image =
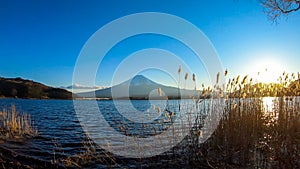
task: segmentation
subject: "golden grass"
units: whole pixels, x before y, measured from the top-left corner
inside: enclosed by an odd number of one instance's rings
[[[17,112],[16,107],[12,104],[10,109],[3,109],[0,113],[0,138],[3,139],[25,138],[36,136],[38,133],[36,129],[33,126],[32,122],[31,117],[29,114],[21,113]]]
[[[196,141],[192,141],[193,145],[189,155],[192,163],[202,162],[205,158],[208,166],[216,168],[231,167],[277,168],[300,168],[300,119],[299,76],[297,80],[294,74],[290,75],[286,73],[283,73],[277,84],[272,84],[254,83],[253,79],[246,76],[241,80],[240,75],[233,79],[229,79],[227,84],[214,85],[214,88],[203,88],[202,97],[211,96],[211,103],[209,103],[213,113],[219,113],[218,107],[225,107],[221,110],[222,118],[217,129],[213,134],[210,139],[203,144],[199,145]],[[265,110],[264,97],[273,96],[274,102],[270,112]],[[225,106],[221,105],[220,100],[225,100]],[[196,130],[201,131],[202,126],[198,125]],[[190,139],[198,140],[197,136]],[[217,83],[220,76],[219,72],[217,78]],[[201,109],[208,107],[202,105]],[[228,70],[223,74],[228,75]]]

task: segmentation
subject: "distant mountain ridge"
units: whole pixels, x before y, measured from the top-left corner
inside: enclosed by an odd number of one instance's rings
[[[48,86],[45,85],[31,80],[28,80],[20,78],[6,78],[0,77],[0,97],[17,98],[22,98],[43,99],[72,99],[72,93],[64,89],[56,88]]]
[[[81,97],[90,98],[97,97],[95,98],[124,99],[149,99],[149,97],[156,98],[156,99],[161,97],[158,93],[157,89],[159,88],[163,91],[165,96],[163,97],[168,96],[170,99],[175,98],[179,98],[181,97],[190,98],[190,96],[195,95],[195,91],[193,90],[181,90],[175,87],[162,85],[155,82],[149,79],[142,75],[138,75],[130,79],[117,85],[104,89],[97,90],[94,92],[89,92],[79,93],[77,94]]]

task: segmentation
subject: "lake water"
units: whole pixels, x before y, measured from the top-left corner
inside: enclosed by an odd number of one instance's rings
[[[17,111],[23,112],[31,114],[32,119],[34,119],[34,124],[40,133],[39,137],[33,139],[29,139],[25,142],[19,143],[12,143],[4,144],[3,147],[15,152],[24,156],[29,156],[35,159],[46,161],[50,162],[53,158],[53,152],[56,148],[54,142],[60,143],[60,146],[64,148],[64,153],[69,154],[76,150],[81,145],[81,141],[85,138],[85,136],[77,119],[74,110],[73,106],[73,102],[68,100],[34,100],[12,99],[0,99],[0,107],[10,108],[11,104],[15,104]]]
[[[83,148],[82,141],[86,139],[86,135],[82,128],[77,115],[74,109],[73,100],[40,100],[18,99],[0,99],[0,108],[10,108],[12,104],[15,105],[18,112],[29,113],[34,121],[34,125],[38,130],[39,136],[35,138],[20,142],[7,142],[0,145],[2,149],[17,155],[42,162],[50,162],[55,158],[63,158],[84,152]],[[171,118],[167,117],[162,113],[166,105],[166,100],[159,101],[137,100],[130,101],[133,107],[128,106],[128,101],[119,100],[114,102],[110,100],[100,100],[102,101],[97,101],[98,107],[106,121],[108,122],[109,127],[122,134],[128,136],[135,136],[142,138],[153,135],[158,135],[169,127],[172,120],[176,120],[176,112],[179,106],[175,106],[178,101],[168,101],[170,102],[174,102],[168,109],[174,111],[174,116]],[[76,102],[80,102],[80,106],[88,111],[82,116],[88,119],[92,125],[96,124],[98,128],[89,130],[89,135],[97,136],[99,130],[109,132],[108,126],[102,125],[98,123],[92,123],[92,121],[96,119],[93,113],[91,114],[93,107],[89,106],[90,103],[94,103],[96,101],[87,101],[84,100]],[[117,137],[111,146],[122,146]],[[133,109],[138,110],[135,115],[132,115]],[[122,111],[123,116],[115,112]],[[99,139],[103,139],[103,134],[99,135]],[[140,121],[134,123],[130,121],[135,121],[140,118]],[[170,144],[167,139],[165,144]],[[127,125],[125,126],[119,125],[122,123]],[[129,148],[123,150],[127,152]],[[157,108],[160,107],[160,112]]]
[[[87,109],[84,114],[76,114],[72,100],[38,100],[16,99],[0,99],[0,108],[9,108],[12,104],[16,106],[17,111],[22,112],[29,113],[34,121],[34,125],[38,130],[39,136],[35,138],[20,142],[8,142],[0,145],[3,150],[30,159],[49,163],[54,159],[64,158],[84,152],[82,141],[87,138],[85,133],[80,124],[79,119],[88,120],[90,125],[88,133],[97,139],[105,142],[104,133],[109,136],[110,132],[114,131],[126,136],[135,136],[139,138],[145,138],[149,136],[159,135],[162,132],[168,129],[172,121],[176,121],[178,110],[178,101],[174,100],[169,105],[168,109],[175,113],[172,118],[166,117],[163,111],[166,105],[166,100],[159,101],[135,100],[130,102],[121,100],[114,102],[110,100],[92,101],[79,101],[79,108]],[[123,149],[123,139],[118,139],[119,135],[111,134],[109,140],[114,140],[110,146],[120,147],[120,151],[126,154],[132,148]],[[97,123],[98,120],[93,113],[96,109],[90,104],[97,102],[97,109],[99,109],[108,125],[104,125]],[[272,104],[272,98],[263,99],[268,110]],[[170,144],[168,139],[162,144]],[[100,165],[95,166],[101,168],[106,166]],[[134,109],[128,105],[131,103]],[[120,111],[123,115],[116,113]],[[98,134],[101,129],[102,134]],[[161,109],[159,113],[158,106]],[[131,164],[125,164],[126,167]],[[183,126],[178,127],[183,129]],[[120,124],[127,124],[125,126]],[[132,123],[137,120],[138,122]]]

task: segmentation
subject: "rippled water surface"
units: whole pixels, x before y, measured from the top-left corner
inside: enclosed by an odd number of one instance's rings
[[[11,150],[19,154],[26,156],[30,156],[37,159],[42,160],[50,161],[53,157],[53,153],[56,148],[55,143],[59,143],[64,149],[65,155],[73,153],[77,150],[78,146],[81,146],[81,142],[85,136],[77,119],[74,110],[72,101],[62,100],[34,100],[12,99],[0,99],[0,108],[9,108],[13,104],[15,105],[18,112],[23,112],[31,114],[32,118],[34,121],[34,126],[38,129],[39,137],[33,139],[29,139],[24,142],[20,143],[8,143],[3,145],[3,147]]]
[[[76,114],[72,100],[38,100],[16,99],[0,99],[0,108],[10,108],[12,104],[15,105],[18,112],[29,113],[34,121],[34,125],[38,130],[40,136],[24,141],[14,142],[12,141],[0,144],[1,149],[14,154],[43,162],[50,162],[55,158],[64,158],[78,154],[84,151],[82,141],[87,138],[85,133],[79,121],[83,119],[89,121],[89,134],[95,136],[100,133],[118,132],[126,136],[135,136],[141,138],[159,134],[167,129],[171,125],[171,121],[176,120],[178,110],[178,101],[174,100],[168,105],[168,109],[175,113],[172,119],[166,118],[164,113],[159,113],[157,108],[160,107],[162,112],[166,106],[166,100],[159,101],[137,100],[129,101],[119,100],[115,102],[111,100],[91,101],[83,100],[79,102],[79,107],[86,111],[82,114]],[[99,109],[108,125],[98,124],[95,114]],[[267,98],[264,100],[266,111],[271,110],[274,98]],[[119,138],[115,139],[111,146],[116,146],[123,147],[122,143]],[[105,137],[100,134],[97,138],[105,141]],[[96,103],[96,107],[91,106],[91,103]],[[167,139],[165,144],[169,144]],[[110,138],[112,140],[115,138]]]
[[[38,100],[16,99],[0,99],[0,108],[10,108],[12,104],[15,105],[18,112],[29,113],[34,121],[34,125],[38,130],[39,136],[35,138],[20,142],[8,142],[1,145],[1,147],[19,155],[24,156],[43,161],[50,162],[55,157],[65,156],[65,157],[80,153],[82,150],[82,141],[87,138],[80,124],[77,117],[72,100]],[[135,100],[130,102],[135,109],[140,111],[134,113],[143,113],[143,116],[140,116],[141,121],[136,123],[131,122],[138,114],[132,116],[133,109],[128,106],[128,102],[120,100],[121,101],[114,102],[110,100],[100,100],[102,101],[97,101],[99,109],[110,126],[120,133],[127,135],[133,135],[143,137],[146,135],[152,135],[156,132],[163,131],[168,126],[168,122],[163,122],[161,123],[157,120],[165,120],[163,114],[159,114],[153,104],[158,105],[162,110],[166,106],[165,101],[154,101],[150,102],[146,100]],[[90,113],[92,108],[87,106],[93,101],[80,101],[83,108],[88,110],[84,116],[91,121],[95,121],[95,117]],[[102,131],[109,131],[105,125],[98,125],[96,129],[90,131],[97,133],[100,127]],[[124,133],[120,125],[124,120],[130,132]],[[150,128],[151,123],[147,123],[153,119],[155,123],[160,123],[160,125],[155,125],[156,129]],[[118,111],[122,111],[123,116],[119,115]],[[145,130],[145,128],[149,128],[149,130]],[[166,125],[161,125],[163,123]]]

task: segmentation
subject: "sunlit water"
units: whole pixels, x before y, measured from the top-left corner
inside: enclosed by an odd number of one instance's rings
[[[262,99],[264,106],[264,111],[267,112],[272,112],[274,107],[274,103],[276,100],[275,99],[277,98],[271,97],[266,97],[262,98]]]

